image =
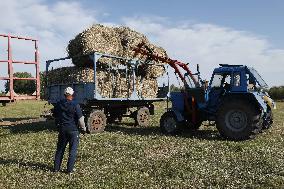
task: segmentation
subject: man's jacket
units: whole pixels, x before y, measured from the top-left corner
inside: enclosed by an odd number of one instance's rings
[[[78,123],[79,119],[83,117],[83,115],[80,106],[76,102],[64,99],[64,100],[59,101],[56,105],[54,109],[54,115],[56,123],[56,124],[59,128],[60,131],[78,131]]]

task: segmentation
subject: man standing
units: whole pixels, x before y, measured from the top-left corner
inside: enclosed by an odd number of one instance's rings
[[[71,87],[67,87],[64,92],[65,99],[58,102],[55,107],[54,110],[55,122],[58,128],[59,132],[58,136],[57,149],[55,154],[54,165],[54,171],[57,172],[60,170],[61,165],[64,153],[67,143],[69,143],[69,156],[67,166],[67,173],[73,172],[73,170],[76,158],[78,145],[79,145],[79,133],[78,124],[82,130],[85,134],[86,129],[83,115],[80,106],[73,101],[73,96],[74,92]]]

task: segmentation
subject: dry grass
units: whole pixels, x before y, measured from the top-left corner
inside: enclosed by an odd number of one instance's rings
[[[215,128],[202,126],[201,130],[193,133],[186,131],[178,136],[164,136],[160,134],[158,126],[159,119],[164,110],[164,104],[157,104],[157,114],[152,117],[151,127],[147,128],[132,127],[133,120],[125,119],[123,124],[108,126],[107,131],[97,135],[88,135],[81,138],[78,160],[76,166],[76,172],[70,176],[63,173],[53,174],[51,170],[57,135],[52,121],[33,123],[28,123],[12,126],[0,126],[1,141],[0,146],[0,188],[211,188],[284,188],[284,125],[283,121],[284,113],[284,103],[279,102],[275,115],[275,123],[271,129],[259,135],[253,140],[241,142],[235,142],[222,140]],[[38,117],[43,108],[44,102],[22,102],[6,107],[0,107],[0,117],[8,119],[18,119]],[[62,165],[66,166],[66,159]]]

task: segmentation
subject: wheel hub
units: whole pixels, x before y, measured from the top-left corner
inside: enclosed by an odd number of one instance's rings
[[[227,127],[235,131],[237,131],[241,130],[245,128],[247,124],[247,116],[244,112],[237,110],[230,110],[226,115],[225,119]]]
[[[136,124],[143,127],[147,127],[149,124],[149,120],[150,116],[149,115],[149,110],[146,108],[139,108],[141,109],[137,110],[136,116],[135,118]]]
[[[94,115],[93,117],[92,126],[94,130],[99,130],[103,125],[103,118],[99,115]]]
[[[148,122],[148,114],[146,112],[142,112],[139,116],[138,118],[141,123],[145,123]]]
[[[176,122],[174,118],[173,117],[169,117],[165,119],[164,122],[164,127],[166,130],[166,131],[170,133],[171,132],[175,130],[176,126]]]

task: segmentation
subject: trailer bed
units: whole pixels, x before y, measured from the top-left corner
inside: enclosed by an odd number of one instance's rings
[[[134,59],[129,59],[96,52],[89,57],[93,60],[94,77],[93,82],[86,82],[66,84],[48,84],[48,78],[46,78],[46,98],[49,103],[55,105],[59,101],[64,98],[64,90],[68,87],[72,87],[74,90],[74,100],[81,105],[84,114],[86,118],[86,122],[90,133],[103,132],[107,122],[111,123],[118,120],[121,121],[122,117],[130,117],[134,118],[137,125],[144,126],[149,126],[149,116],[154,114],[154,102],[164,101],[167,99],[166,96],[158,98],[147,98],[142,96],[142,91],[136,88],[136,70],[141,61]],[[130,86],[132,83],[132,89],[128,88],[127,98],[114,97],[114,98],[110,92],[108,96],[103,96],[99,93],[97,83],[96,84],[97,71],[96,66],[100,58],[109,58],[118,60],[122,60],[128,65],[125,66],[125,74],[131,74],[127,81],[126,86]],[[73,57],[67,57],[47,61],[46,68],[46,75],[48,73],[48,69],[51,63],[72,58]],[[111,64],[110,65],[109,69],[112,69]]]

